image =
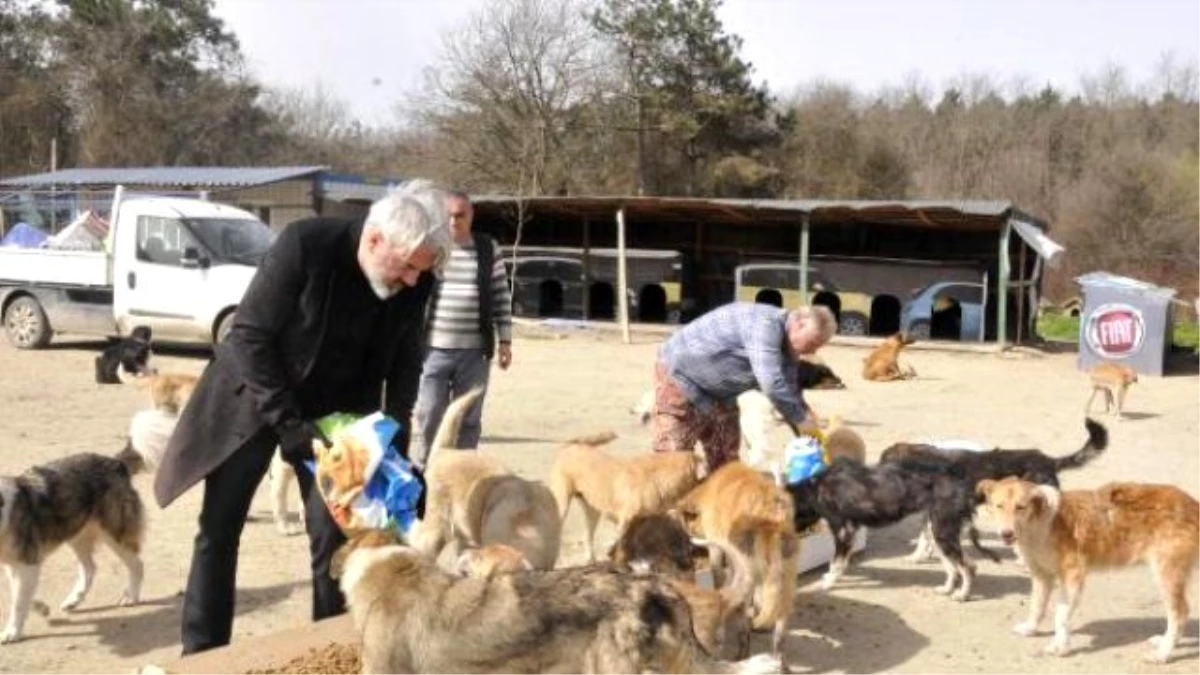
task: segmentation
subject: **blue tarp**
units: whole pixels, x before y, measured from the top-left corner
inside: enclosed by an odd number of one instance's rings
[[[33,248],[39,248],[48,237],[45,232],[35,227],[24,222],[19,222],[8,232],[0,242],[0,247]]]

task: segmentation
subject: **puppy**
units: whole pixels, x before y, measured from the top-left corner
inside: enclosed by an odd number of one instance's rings
[[[1089,375],[1092,387],[1092,391],[1085,409],[1085,414],[1089,413],[1097,393],[1104,393],[1105,413],[1115,408],[1114,414],[1117,420],[1121,420],[1125,396],[1130,385],[1138,382],[1136,370],[1128,366],[1112,362],[1102,362],[1092,368]]]
[[[332,503],[336,503],[340,507],[348,507],[361,493],[365,487],[367,468],[370,462],[370,455],[365,446],[350,434],[339,434],[330,439],[331,445],[327,448],[322,442],[314,440],[313,445],[315,464],[314,478],[323,496]]]
[[[578,499],[584,508],[587,528],[585,543],[589,562],[595,562],[594,536],[601,514],[617,524],[619,538],[633,517],[665,510],[677,499],[698,483],[705,466],[703,458],[692,451],[676,451],[621,457],[612,456],[596,448],[616,438],[611,432],[572,440],[560,448],[551,471],[550,486],[555,499],[560,520],[565,518],[573,500]]]
[[[898,361],[898,355],[905,346],[912,344],[914,340],[901,333],[897,333],[887,338],[864,359],[863,378],[869,381],[889,381],[912,378],[916,376],[915,370],[910,367],[901,368]]]
[[[893,524],[912,514],[924,512],[928,514],[935,542],[946,573],[946,582],[937,591],[962,602],[969,598],[975,574],[975,567],[965,560],[960,541],[963,528],[972,522],[976,502],[973,488],[954,465],[914,457],[871,467],[847,459],[838,459],[826,470],[809,479],[787,486],[795,505],[794,522],[797,531],[804,531],[824,518],[835,541],[835,556],[823,581],[824,589],[831,589],[847,568],[858,527],[880,527]],[[979,551],[996,561],[999,556],[979,544],[974,526],[970,530],[972,542]]]
[[[153,372],[150,365],[151,351],[151,329],[145,325],[133,328],[130,335],[107,347],[94,359],[95,371],[95,379],[98,384],[119,384],[135,380]]]
[[[439,570],[435,563],[411,548],[397,545],[371,546],[360,537],[352,537],[334,557],[331,573],[338,578],[362,641],[362,670],[366,673],[413,672],[513,672],[633,673],[779,672],[778,660],[759,657],[739,664],[712,660],[695,639],[689,605],[667,580],[654,576],[629,575],[603,566],[461,578]]]
[[[772,649],[776,655],[782,655],[782,644],[793,605],[799,564],[799,543],[792,523],[793,509],[791,497],[768,477],[741,462],[728,462],[680,499],[675,508],[690,534],[710,541],[742,544],[740,550],[751,558],[755,567],[757,610],[751,623],[755,630],[773,629]],[[714,581],[719,583],[724,553],[720,548],[709,548]]]
[[[534,570],[533,566],[529,561],[519,550],[504,544],[491,544],[482,547],[469,549],[461,554],[456,561],[455,570],[459,576],[468,577],[490,577],[496,574],[503,574]]]
[[[999,481],[985,480],[978,487],[1004,541],[1022,551],[1032,578],[1032,594],[1028,619],[1013,630],[1024,637],[1036,633],[1046,611],[1049,595],[1056,584],[1061,584],[1061,593],[1055,616],[1055,635],[1045,651],[1062,656],[1071,650],[1068,622],[1078,602],[1086,576],[1092,570],[1146,563],[1153,572],[1167,608],[1167,631],[1151,638],[1154,662],[1168,661],[1188,616],[1187,586],[1196,568],[1200,545],[1200,502],[1175,486],[1132,483],[1109,483],[1095,490],[1060,491],[1052,487],[1008,478]]]
[[[472,451],[461,451],[449,446],[457,436],[463,416],[483,392],[480,388],[450,402],[432,444],[426,479],[429,491],[424,519],[415,525],[410,535],[411,544],[424,553],[436,558],[447,544],[451,542],[456,558],[465,548],[504,544],[517,550],[535,569],[553,569],[560,550],[561,522],[555,497],[545,484],[516,476],[494,457]]]
[[[69,456],[34,468],[16,477],[0,477],[0,563],[5,567],[10,584],[10,603],[7,624],[0,638],[0,644],[20,640],[31,605],[44,614],[48,612],[44,604],[33,600],[42,563],[61,545],[66,544],[74,551],[79,563],[77,581],[59,607],[64,611],[74,610],[85,598],[93,583],[96,567],[93,555],[97,542],[102,542],[112,550],[126,567],[129,582],[118,604],[127,605],[139,603],[144,564],[140,559],[145,521],[145,508],[131,481],[131,468],[124,460],[132,459],[124,453],[119,458],[87,453]]]

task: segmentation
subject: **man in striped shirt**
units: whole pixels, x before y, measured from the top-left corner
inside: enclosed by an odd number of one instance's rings
[[[804,400],[799,385],[798,361],[802,355],[810,355],[830,340],[837,328],[835,316],[826,307],[818,305],[788,311],[765,304],[734,302],[708,312],[679,329],[660,346],[655,375],[655,404],[653,442],[655,451],[691,450],[697,441],[702,444],[710,473],[728,461],[737,460],[741,436],[736,397],[749,390],[758,389],[768,397],[786,421],[797,427],[816,424],[816,417]]]
[[[492,358],[497,356],[500,369],[507,369],[511,362],[511,302],[506,270],[494,240],[489,236],[472,231],[473,209],[468,196],[461,192],[450,192],[447,204],[454,244],[442,278],[429,304],[428,351],[424,361],[415,411],[415,426],[410,457],[421,466],[428,462],[429,447],[449,402],[478,386],[487,386]],[[465,415],[455,447],[465,449],[476,448],[480,439],[483,396]]]

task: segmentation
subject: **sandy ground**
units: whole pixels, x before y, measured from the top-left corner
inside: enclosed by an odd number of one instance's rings
[[[868,550],[833,593],[817,589],[818,573],[804,575],[787,647],[791,664],[801,672],[1197,672],[1197,621],[1188,622],[1176,660],[1168,666],[1144,665],[1145,639],[1163,629],[1163,607],[1148,572],[1136,569],[1091,577],[1075,620],[1075,654],[1063,659],[1039,655],[1048,637],[1018,638],[1009,628],[1024,617],[1029,582],[1007,552],[1002,565],[981,560],[975,601],[960,605],[932,592],[943,576],[937,563],[914,565],[903,560],[917,524],[909,522],[872,533]],[[1085,438],[1081,414],[1089,389],[1071,354],[1011,353],[1004,355],[912,351],[908,356],[921,378],[903,383],[866,383],[858,375],[864,349],[833,346],[822,354],[850,385],[846,391],[812,392],[810,399],[821,414],[840,413],[864,437],[874,456],[892,441],[932,437],[971,438],[1017,447],[1037,446],[1057,455],[1076,450]],[[517,337],[513,370],[495,373],[485,415],[485,446],[524,475],[545,478],[556,440],[611,427],[622,435],[615,445],[631,452],[648,449],[648,432],[635,426],[627,410],[647,385],[659,336],[635,335],[634,345],[621,345],[613,335],[577,331],[558,340],[530,328]],[[153,506],[148,475],[135,481],[150,506],[144,603],[133,608],[115,608],[124,574],[112,553],[101,551],[97,584],[79,612],[29,618],[26,641],[0,648],[0,670],[11,672],[131,672],[144,663],[169,661],[178,654],[180,609],[201,493],[195,489],[165,511]],[[17,473],[37,463],[78,451],[117,452],[132,414],[144,401],[134,387],[94,385],[91,377],[97,343],[56,343],[52,349],[28,353],[0,345],[0,414],[4,452],[0,456],[0,474]],[[1195,495],[1198,491],[1198,377],[1144,378],[1129,395],[1129,419],[1113,426],[1110,450],[1091,466],[1064,476],[1067,487],[1093,487],[1113,478],[1176,483]],[[310,600],[306,538],[279,536],[272,525],[264,481],[242,538],[235,640],[307,622]],[[55,606],[74,580],[74,558],[62,549],[45,564],[38,596]],[[569,515],[562,564],[580,561],[582,518],[577,509]],[[173,354],[158,365],[199,372],[205,363],[202,356]],[[8,590],[0,583],[0,613],[8,613]],[[613,531],[604,525],[600,543],[607,544]]]

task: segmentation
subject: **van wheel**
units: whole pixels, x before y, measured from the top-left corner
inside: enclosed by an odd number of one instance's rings
[[[869,331],[869,326],[867,317],[857,312],[847,312],[842,314],[839,321],[838,332],[843,335],[858,336],[866,336]]]
[[[214,336],[214,344],[218,344],[225,341],[233,326],[235,316],[235,312],[230,311],[221,319],[217,326]]]
[[[11,344],[20,349],[38,349],[44,347],[49,343],[52,336],[52,331],[47,318],[40,304],[34,297],[24,296],[13,301],[4,313],[4,324],[7,337]]]

